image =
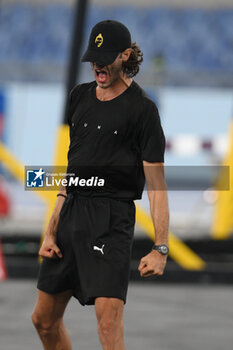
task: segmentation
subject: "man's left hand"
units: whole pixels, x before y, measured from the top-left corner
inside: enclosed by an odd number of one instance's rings
[[[154,275],[159,275],[159,276],[163,275],[164,270],[166,265],[167,257],[167,255],[163,255],[158,252],[159,251],[153,250],[151,252],[141,259],[138,269],[140,273],[141,277],[148,277]]]

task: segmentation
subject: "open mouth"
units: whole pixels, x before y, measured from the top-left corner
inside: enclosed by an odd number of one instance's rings
[[[103,69],[95,69],[97,80],[101,83],[102,83],[106,82],[108,77],[108,73]]]

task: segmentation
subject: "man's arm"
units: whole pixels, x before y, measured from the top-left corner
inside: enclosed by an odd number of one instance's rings
[[[147,184],[148,198],[149,198],[151,214],[155,230],[155,244],[160,245],[164,244],[168,245],[169,219],[169,211],[167,193],[167,188],[164,176],[164,163],[151,163],[144,161],[143,162],[144,171]],[[147,277],[153,275],[162,275],[166,266],[167,256],[162,254],[155,250],[153,250],[148,254],[142,258],[139,266],[140,275],[143,277]]]
[[[57,199],[54,210],[51,217],[47,228],[44,235],[44,239],[40,249],[39,252],[39,256],[43,257],[52,258],[58,258],[56,257],[62,258],[62,254],[59,248],[56,243],[58,225],[59,221],[59,215],[65,200],[65,197],[61,196],[58,196]],[[65,186],[61,186],[60,189],[59,194],[63,194],[65,196],[67,195]]]

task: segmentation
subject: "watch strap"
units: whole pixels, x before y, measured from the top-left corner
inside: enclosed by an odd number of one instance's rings
[[[161,244],[163,245],[153,245],[152,250],[157,250],[159,253],[163,255],[167,255],[169,252],[169,247],[165,244]]]

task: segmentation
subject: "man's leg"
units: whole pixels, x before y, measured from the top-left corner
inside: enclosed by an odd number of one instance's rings
[[[70,290],[61,293],[55,294],[49,294],[38,290],[38,297],[36,305],[32,315],[32,321],[38,333],[43,344],[45,350],[70,350],[72,349],[70,341],[66,330],[64,326],[63,319],[63,315],[66,307],[72,295],[72,291]]]
[[[125,350],[123,330],[123,316],[124,304],[123,300],[115,298],[98,297],[95,301],[95,306],[98,326],[98,330],[100,341],[104,350]]]

